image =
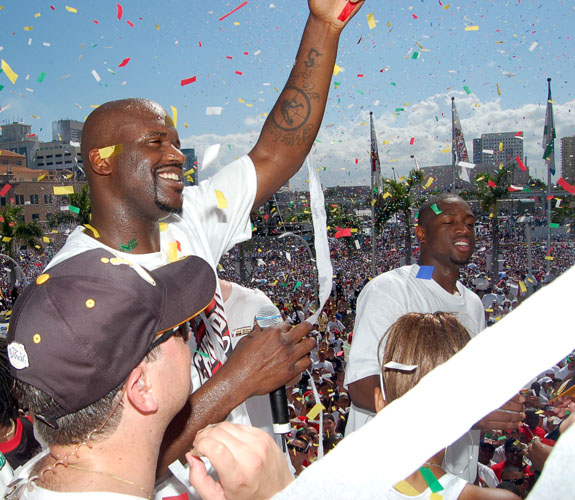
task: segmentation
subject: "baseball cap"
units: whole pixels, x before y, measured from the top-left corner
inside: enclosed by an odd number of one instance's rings
[[[216,287],[216,274],[207,262],[197,256],[189,256],[150,272],[137,265],[104,249],[95,249],[76,255],[53,267],[26,288],[14,305],[8,333],[8,353],[13,377],[40,389],[58,403],[35,417],[56,428],[56,419],[84,408],[99,400],[125,381],[130,373],[145,357],[156,337],[177,327],[198,314],[208,306],[214,298]]]

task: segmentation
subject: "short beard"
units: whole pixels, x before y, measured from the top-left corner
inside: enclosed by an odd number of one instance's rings
[[[160,199],[155,198],[155,203],[158,208],[163,211],[170,214],[174,214],[181,215],[182,211],[182,207],[173,207],[165,204],[159,200]]]
[[[455,259],[453,256],[450,256],[450,259],[452,263],[457,265],[460,266],[464,266],[470,262],[471,260],[471,255],[468,259],[464,260]]]

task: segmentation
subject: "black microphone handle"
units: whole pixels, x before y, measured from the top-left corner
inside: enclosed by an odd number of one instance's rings
[[[290,432],[289,409],[288,411],[286,388],[282,386],[269,394],[272,414],[273,429],[275,434],[286,434]]]

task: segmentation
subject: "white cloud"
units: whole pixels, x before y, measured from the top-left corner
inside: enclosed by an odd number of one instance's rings
[[[381,106],[374,108],[374,118],[383,175],[391,176],[393,166],[398,175],[404,175],[415,165],[409,155],[415,154],[420,166],[425,166],[450,163],[450,153],[441,153],[451,144],[451,96],[455,97],[455,101],[461,122],[469,154],[472,155],[473,139],[484,133],[523,131],[525,150],[532,175],[544,176],[541,144],[546,108],[546,100],[536,104],[528,104],[512,109],[506,109],[502,98],[490,101],[482,101],[474,94],[468,95],[464,92],[452,92],[433,95],[422,101],[403,105],[404,111],[396,113],[394,108]],[[327,118],[320,132],[312,154],[312,160],[317,167],[326,167],[321,173],[323,185],[369,185],[370,138],[369,111],[364,109],[358,112],[354,122],[342,124]],[[209,144],[222,143],[219,161],[222,165],[248,152],[255,143],[264,120],[260,115],[245,118],[244,124],[252,129],[246,132],[221,136],[214,134],[185,137],[182,142],[186,147],[195,147],[199,158]],[[556,166],[560,174],[560,138],[575,134],[575,122],[571,117],[572,101],[563,104],[554,102],[554,115],[557,134],[556,147]],[[303,169],[292,181],[292,187],[305,188],[306,173]],[[409,144],[413,136],[414,144]]]

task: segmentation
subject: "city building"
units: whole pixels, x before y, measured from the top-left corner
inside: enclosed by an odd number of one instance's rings
[[[66,143],[68,144],[73,143],[81,143],[81,138],[83,126],[83,122],[67,119],[64,119],[52,122],[52,140]]]
[[[37,136],[31,132],[31,126],[20,122],[16,122],[9,124],[4,124],[1,126],[2,134],[0,137],[0,149],[11,151],[25,156],[27,166],[32,165],[34,156],[39,143]]]
[[[31,168],[38,169],[50,169],[59,170],[63,169],[74,170],[76,174],[83,176],[83,166],[80,145],[66,143],[58,141],[40,142],[34,156]]]
[[[198,164],[197,159],[194,148],[182,148],[181,151],[184,155],[186,157],[186,161],[184,165],[184,185],[188,186],[197,185],[199,181],[198,176]]]
[[[514,164],[514,169],[511,183],[515,185],[526,185],[529,181],[529,172],[524,155],[524,143],[523,132],[511,132],[482,134],[480,139],[474,139],[473,144],[473,156],[476,167],[477,173],[483,170],[490,171],[489,167],[481,167],[477,170],[478,166],[482,164],[498,167]],[[521,168],[517,158],[525,165],[526,171]]]
[[[575,183],[575,135],[570,137],[565,137],[561,138],[561,175],[567,182],[571,184]]]

